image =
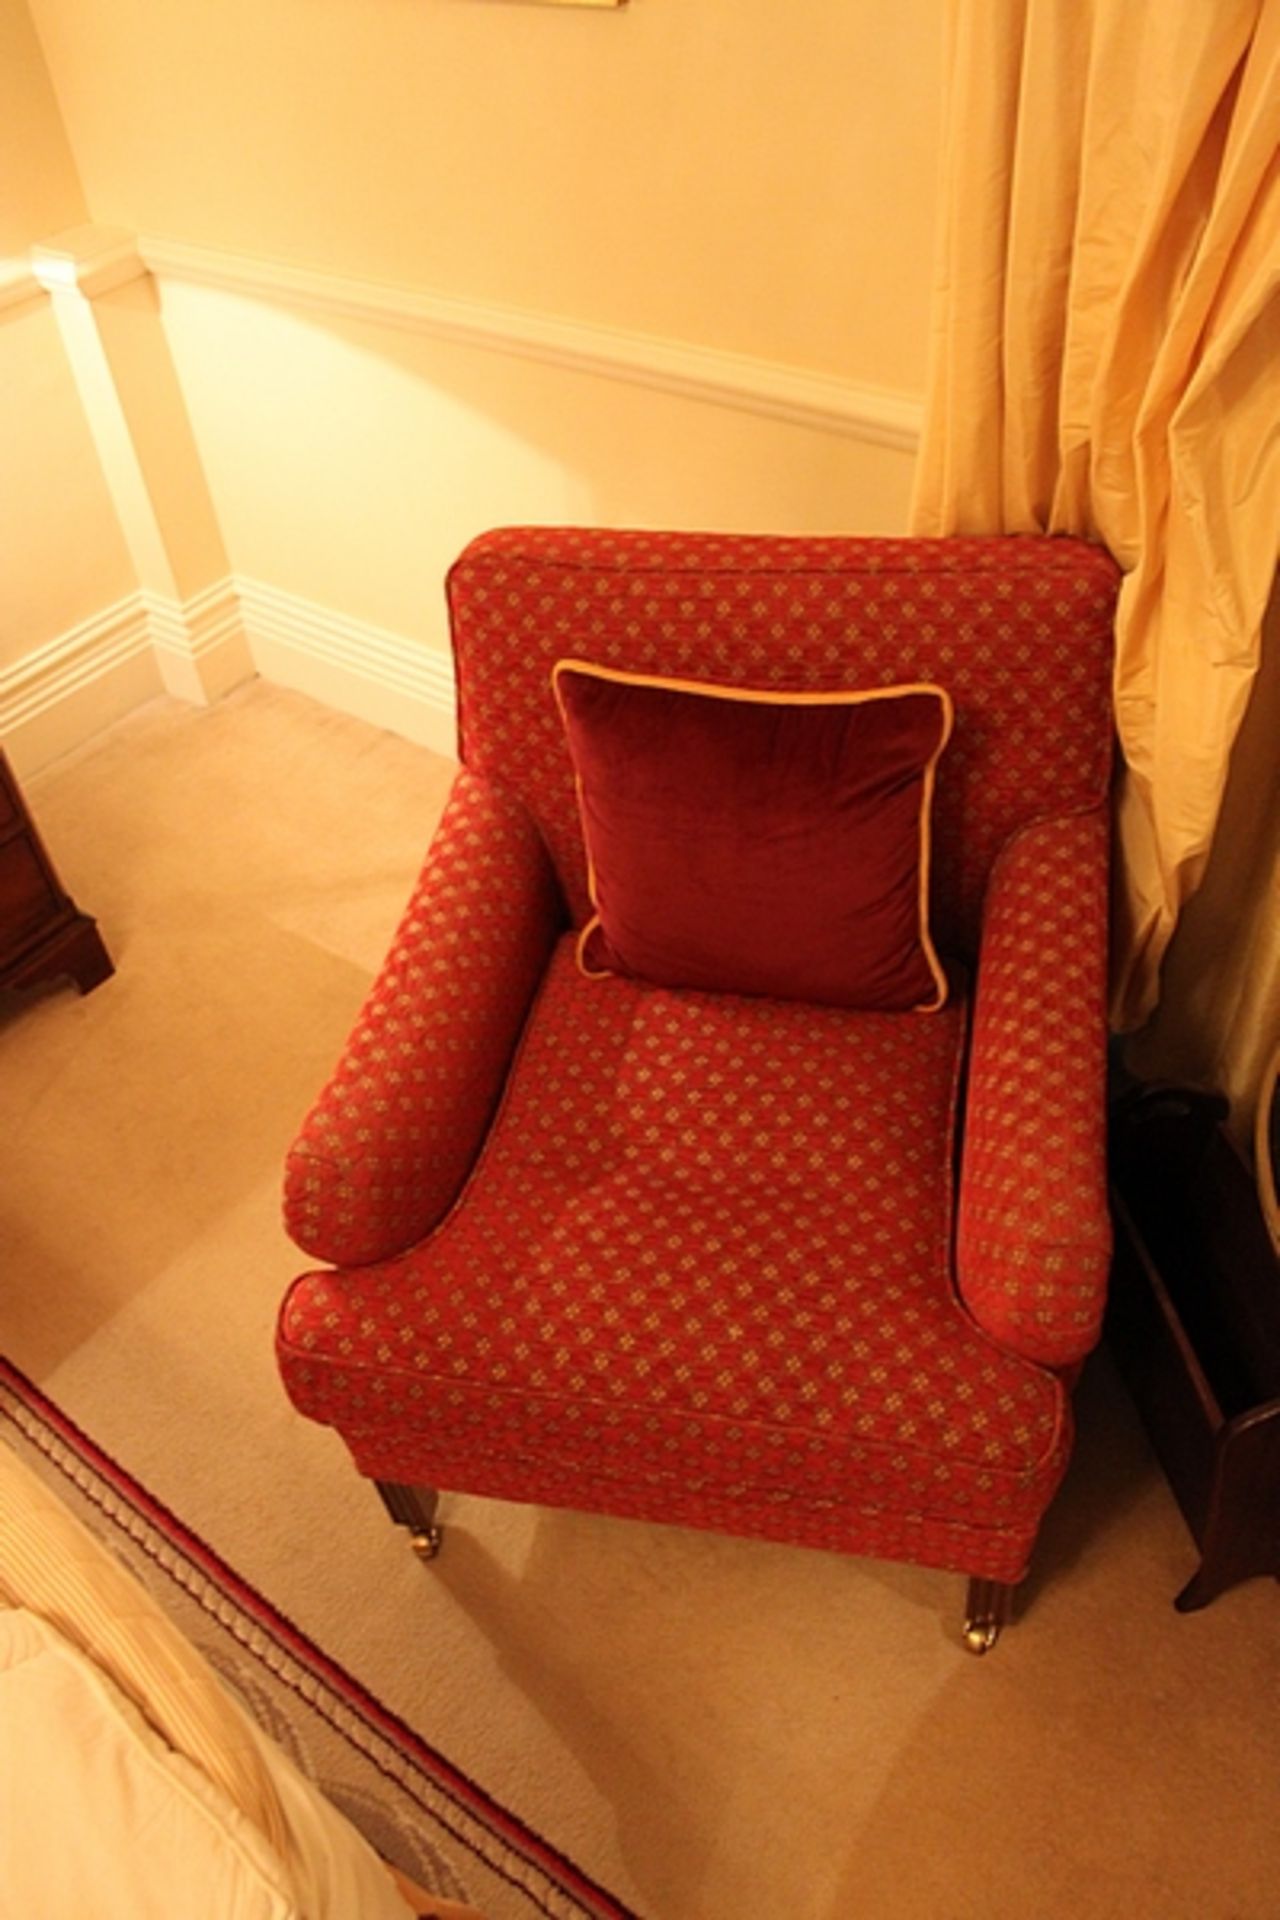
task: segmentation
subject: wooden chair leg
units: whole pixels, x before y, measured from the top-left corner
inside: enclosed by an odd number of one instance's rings
[[[966,1649],[978,1657],[985,1654],[994,1646],[1002,1628],[1011,1619],[1014,1587],[1006,1583],[974,1578],[969,1580],[966,1598],[963,1640]]]
[[[438,1491],[382,1481],[374,1482],[392,1521],[410,1530],[412,1548],[422,1561],[434,1559],[439,1552],[443,1541],[443,1529],[435,1520],[439,1496]]]

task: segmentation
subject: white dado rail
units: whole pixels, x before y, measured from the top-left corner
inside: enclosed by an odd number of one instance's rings
[[[142,259],[156,277],[203,285],[509,354],[580,372],[639,384],[686,398],[720,405],[914,454],[921,430],[922,404],[918,398],[770,361],[502,305],[476,303],[401,285],[358,279],[143,234],[136,243]]]
[[[28,265],[9,262],[0,267],[0,316],[44,298],[45,290]]]
[[[33,247],[28,262],[0,269],[0,323],[34,301],[50,300],[137,575],[139,591],[0,670],[0,731],[21,774],[65,751],[160,689],[205,703],[256,672],[447,753],[453,750],[454,703],[450,662],[438,649],[232,571],[184,407],[174,400],[163,467],[154,462],[157,397],[180,392],[170,366],[156,382],[135,350],[111,356],[111,328],[123,324],[117,301],[102,299],[144,278],[201,285],[288,307],[313,310],[618,381],[911,455],[918,445],[923,404],[912,396],[756,358],[512,307],[461,300],[418,288],[359,279],[120,229],[83,226]],[[144,296],[133,302],[133,349],[144,326],[158,366],[170,353],[161,308]]]

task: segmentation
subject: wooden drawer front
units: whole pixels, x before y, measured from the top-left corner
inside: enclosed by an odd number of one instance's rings
[[[19,836],[0,846],[0,952],[10,954],[60,917],[67,904],[48,876],[44,864],[27,836]]]

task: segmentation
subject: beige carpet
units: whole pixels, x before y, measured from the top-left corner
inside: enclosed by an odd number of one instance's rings
[[[451,774],[444,761],[296,696],[255,683],[206,713],[159,701],[28,785],[28,796],[68,887],[101,922],[119,973],[85,1001],[68,991],[4,1007],[0,1030],[2,1349],[256,1586],[454,1761],[651,1920],[966,1920],[970,1916],[1271,1920],[1280,1910],[1280,1587],[1256,1580],[1185,1619],[1169,1603],[1195,1563],[1192,1545],[1104,1356],[1085,1375],[1077,1463],[1047,1527],[1028,1611],[985,1663],[957,1647],[961,1582],[948,1576],[683,1532],[454,1498],[444,1513],[450,1538],[434,1570],[419,1568],[332,1436],[294,1417],[276,1382],[270,1342],[278,1297],[298,1261],[277,1227],[277,1169],[294,1124],[329,1067],[406,897]]]

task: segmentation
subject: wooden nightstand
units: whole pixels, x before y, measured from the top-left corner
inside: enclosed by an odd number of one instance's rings
[[[1182,1612],[1196,1610],[1242,1579],[1280,1573],[1280,1254],[1270,1238],[1252,1171],[1224,1128],[1226,1099],[1191,1087],[1132,1087],[1115,1102],[1111,1118],[1111,1166],[1116,1245],[1108,1319],[1109,1343],[1202,1557],[1200,1567],[1174,1602]]]
[[[0,751],[0,989],[21,989],[67,975],[84,994],[110,976],[114,968],[93,919],[80,911],[62,887],[54,867],[40,839],[7,760]]]

